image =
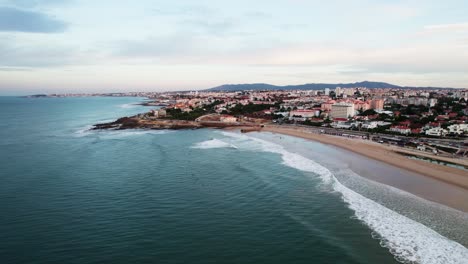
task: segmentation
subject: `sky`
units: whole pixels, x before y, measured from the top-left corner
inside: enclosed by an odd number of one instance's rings
[[[334,83],[364,81],[381,81],[399,85],[416,86],[468,87],[468,1],[464,0],[326,0],[238,0],[234,1],[216,0],[175,0],[171,1],[143,0],[0,0],[0,94],[148,91],[190,90],[203,89],[229,83],[267,83],[279,85],[313,83]]]

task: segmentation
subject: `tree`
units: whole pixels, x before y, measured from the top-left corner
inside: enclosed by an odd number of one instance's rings
[[[369,109],[367,110],[366,110],[358,115],[362,116],[365,116],[374,115],[378,113],[373,109]]]

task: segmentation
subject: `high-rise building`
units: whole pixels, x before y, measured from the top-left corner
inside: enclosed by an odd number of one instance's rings
[[[354,116],[355,114],[354,104],[344,103],[339,103],[332,105],[331,108],[330,116],[333,118],[349,118]]]
[[[341,87],[337,87],[336,86],[335,91],[336,96],[340,96],[342,92]]]
[[[374,99],[372,100],[371,101],[371,108],[374,109],[379,110],[383,110],[384,108],[384,100],[382,99]]]
[[[330,89],[329,88],[325,88],[325,95],[328,96],[330,95]]]

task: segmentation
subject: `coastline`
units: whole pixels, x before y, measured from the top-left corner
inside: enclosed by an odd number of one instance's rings
[[[386,182],[381,181],[382,183],[402,189],[425,199],[433,201],[464,212],[468,212],[468,205],[464,202],[468,197],[468,174],[466,170],[409,158],[404,154],[411,155],[425,156],[410,150],[380,144],[372,141],[322,134],[312,133],[305,128],[297,127],[287,127],[270,124],[236,123],[210,122],[202,122],[166,119],[146,120],[135,116],[122,118],[110,123],[96,124],[92,130],[109,129],[116,130],[134,129],[138,128],[145,129],[195,129],[206,128],[232,130],[237,130],[243,133],[254,132],[267,132],[286,135],[314,141],[324,144],[334,146],[341,149],[355,153],[371,160],[378,161],[397,168],[407,172],[408,177],[425,186],[408,188],[405,186],[395,186]],[[464,167],[468,167],[468,161],[442,157],[438,157],[434,159],[450,162],[453,162]],[[440,190],[448,191],[450,195],[441,196]],[[463,197],[453,197],[457,194]]]
[[[298,137],[305,139],[312,140],[342,148],[372,159],[386,163],[390,165],[436,179],[462,188],[468,191],[468,173],[463,170],[436,164],[429,163],[424,161],[415,160],[411,160],[404,156],[395,152],[400,150],[390,147],[363,140],[351,139],[341,137],[319,134],[309,133],[301,129],[294,128],[286,128],[268,125],[261,130],[264,131]]]

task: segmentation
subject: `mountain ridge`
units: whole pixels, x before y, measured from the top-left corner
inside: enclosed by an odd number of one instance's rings
[[[346,83],[338,83],[332,84],[328,83],[311,83],[295,85],[285,85],[281,86],[264,83],[236,84],[226,84],[204,90],[205,91],[232,91],[255,90],[322,90],[326,88],[334,89],[337,87],[346,88],[365,87],[371,89],[387,88],[402,89],[459,89],[461,88],[441,87],[423,87],[401,86],[387,83],[383,82],[363,81],[364,82]]]

